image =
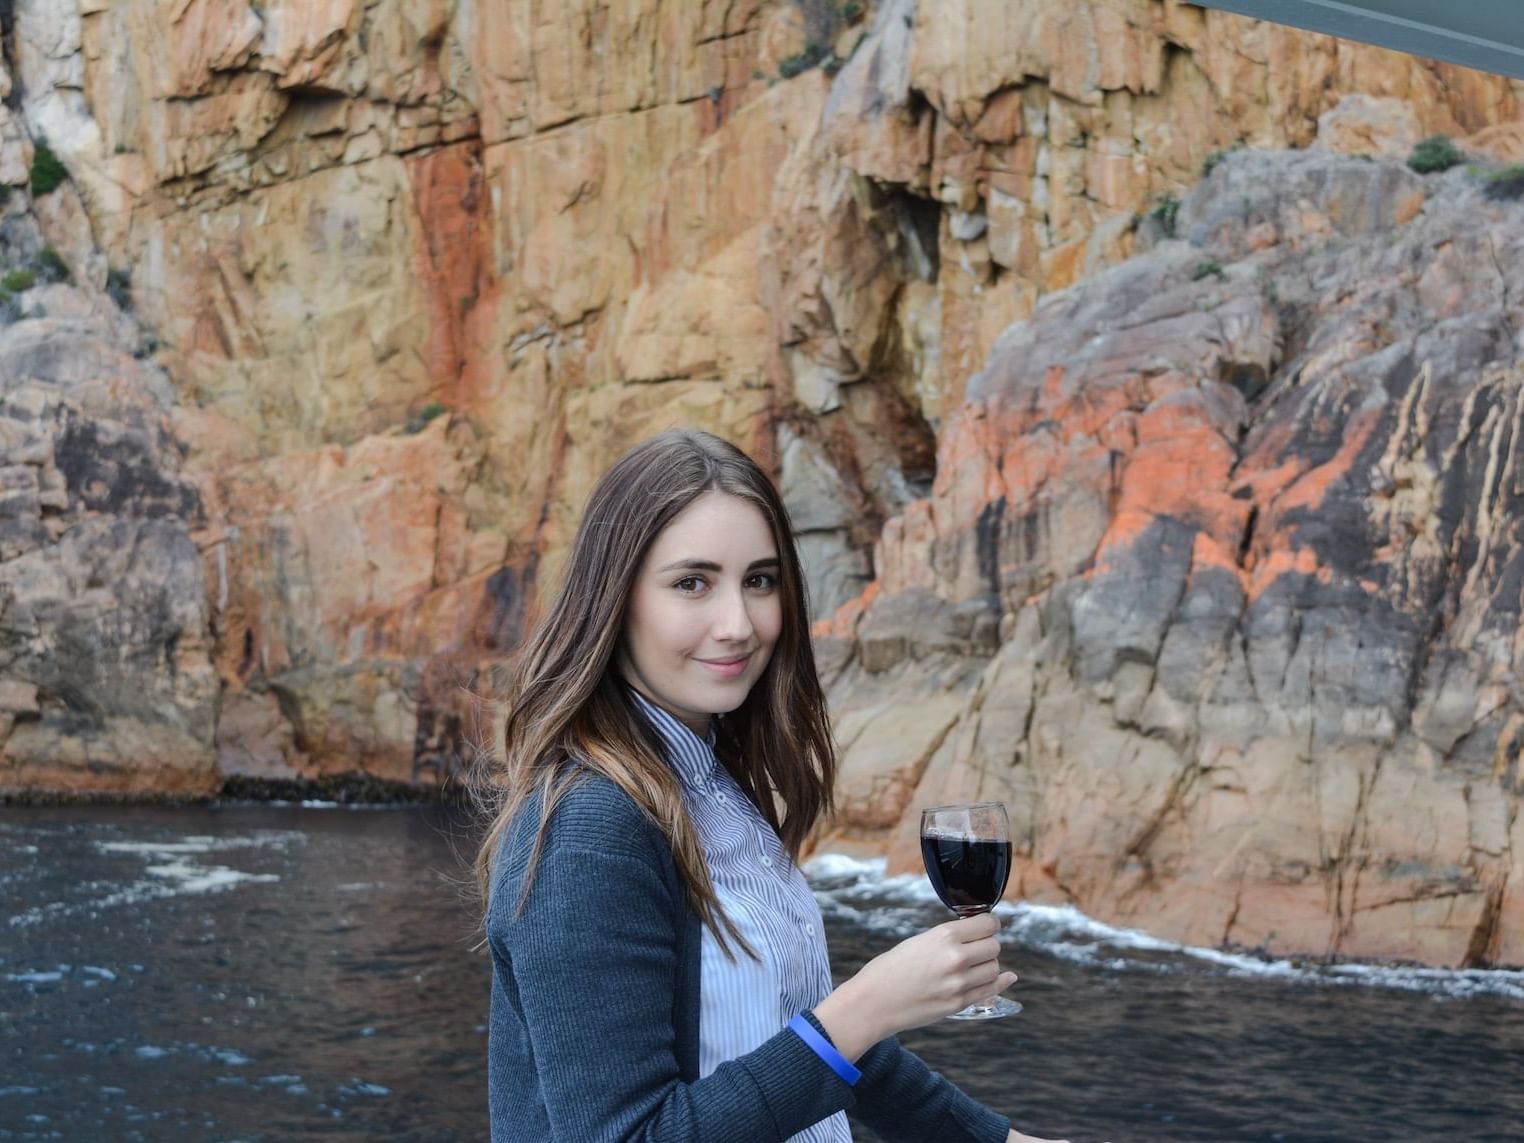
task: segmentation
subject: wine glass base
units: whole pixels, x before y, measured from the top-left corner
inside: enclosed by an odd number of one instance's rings
[[[997,997],[988,1002],[970,1005],[959,1011],[948,1016],[947,1019],[956,1020],[975,1020],[996,1019],[1021,1012],[1023,1007],[1020,1003],[1001,997]]]

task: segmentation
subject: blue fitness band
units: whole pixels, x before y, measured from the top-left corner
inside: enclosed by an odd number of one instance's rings
[[[836,1049],[833,1044],[814,1027],[803,1014],[793,1016],[787,1027],[793,1031],[849,1086],[855,1085],[862,1073]]]

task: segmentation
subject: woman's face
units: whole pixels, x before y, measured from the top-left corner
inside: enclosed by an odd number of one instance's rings
[[[714,489],[700,495],[658,535],[638,571],[627,611],[619,665],[623,677],[634,689],[703,736],[713,715],[739,708],[769,661],[782,625],[779,553],[764,514],[750,502]]]

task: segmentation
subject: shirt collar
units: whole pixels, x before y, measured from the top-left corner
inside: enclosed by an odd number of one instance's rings
[[[632,687],[626,687],[637,707],[661,739],[668,759],[683,785],[700,787],[706,784],[718,761],[714,753],[715,733],[712,724],[705,738],[700,738],[694,731],[672,715],[652,702]]]

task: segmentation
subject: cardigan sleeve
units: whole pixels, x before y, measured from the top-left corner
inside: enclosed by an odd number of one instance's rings
[[[537,810],[525,814],[535,822],[511,832],[500,854],[487,916],[487,934],[494,970],[493,1012],[489,1027],[489,1101],[493,1142],[538,1139],[561,1143],[761,1143],[781,1141],[854,1102],[853,1092],[794,1032],[786,1030],[695,1082],[683,1082],[676,1055],[677,961],[684,919],[664,838],[620,791],[601,777],[581,782],[557,807],[528,895],[519,909],[526,853],[533,839]]]
[[[936,1140],[951,1143],[1005,1143],[1010,1129],[1009,1119],[984,1107],[902,1045],[892,1036],[872,1046],[856,1063],[862,1074],[856,1088],[858,1103],[852,1113],[888,1141]]]
[[[895,1037],[889,1037],[872,1046],[856,1063],[861,1075],[855,1090],[859,1102],[851,1113],[887,1140],[919,1141],[932,1139],[954,1143],[1005,1143],[1010,1129],[1009,1120],[978,1103],[941,1075],[930,1070],[921,1058],[902,1046]],[[812,1011],[803,1015],[823,1036],[830,1037]]]

